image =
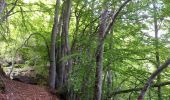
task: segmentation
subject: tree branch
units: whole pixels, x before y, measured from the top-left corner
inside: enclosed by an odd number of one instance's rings
[[[143,89],[143,87],[138,87],[140,88],[135,88],[124,90],[115,91],[111,93],[112,94],[107,97],[110,98],[113,96],[118,95],[116,94],[121,94],[126,93],[139,91]],[[154,84],[150,86],[152,87],[159,87],[163,86],[170,85],[170,81],[166,82],[163,82],[158,84]]]
[[[100,40],[102,41],[99,45],[98,47],[101,47],[101,44],[102,46],[104,42],[103,42],[107,36],[109,32],[113,26],[116,20],[116,19],[121,11],[128,3],[129,2],[132,0],[126,0],[118,9],[115,13],[112,14],[111,18],[112,20],[110,24],[106,26],[105,33],[102,39]],[[96,53],[98,53],[98,51],[102,48],[97,48],[97,52]]]
[[[108,26],[106,29],[105,33],[106,32],[104,39],[105,38],[114,24],[115,21],[117,17],[122,10],[128,3],[129,2],[132,0],[126,0],[119,8],[114,14],[113,12],[113,15],[111,17],[112,21]]]
[[[17,4],[18,0],[16,0],[14,3],[13,7],[5,14],[7,15],[5,15],[2,17],[1,18],[2,23],[11,13],[13,11]]]
[[[138,100],[143,100],[143,98],[146,92],[151,85],[156,76],[160,74],[165,68],[167,68],[170,63],[170,58],[166,60],[165,63],[164,63],[151,75],[148,79],[143,88],[142,88],[140,93],[138,97]]]
[[[48,43],[45,37],[40,33],[36,33],[38,32],[34,33],[33,33],[29,35],[29,36],[19,48],[17,48],[14,54],[13,59],[15,59],[17,53],[29,40],[33,35],[38,35],[43,38],[43,39],[45,43],[48,54],[49,59],[50,59],[50,55]],[[14,65],[14,60],[12,60],[12,67],[8,75],[10,77],[12,72],[14,68],[14,67],[13,63]]]

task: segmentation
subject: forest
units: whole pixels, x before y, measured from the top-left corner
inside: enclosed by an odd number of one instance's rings
[[[0,100],[170,100],[170,71],[169,67],[170,61],[170,8],[170,0],[0,0]]]

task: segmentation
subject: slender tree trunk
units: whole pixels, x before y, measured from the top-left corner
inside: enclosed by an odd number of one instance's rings
[[[75,45],[76,47],[77,37],[79,29],[80,16],[79,13],[77,15],[77,10],[75,10],[75,13],[76,23],[75,27],[76,26],[73,38],[72,46],[71,47],[71,51],[72,51],[76,48]]]
[[[105,41],[102,41],[103,38],[105,34],[106,22],[105,23],[107,16],[107,12],[106,10],[102,12],[100,25],[99,28],[99,38],[98,45],[99,43],[98,48],[99,48],[96,53],[96,73],[95,80],[96,78],[95,82],[94,95],[94,100],[101,100],[102,88],[102,78],[103,62],[103,57],[104,43],[100,43]]]
[[[154,15],[154,22],[155,36],[155,47],[156,53],[155,51],[156,65],[157,69],[160,65],[160,60],[159,47],[158,48],[159,44],[158,31],[159,31],[158,27],[157,16],[156,0],[153,0]],[[161,87],[158,87],[158,100],[162,100],[161,97]],[[158,75],[157,78],[157,83],[160,83],[161,81],[161,77],[160,79],[161,75]]]
[[[49,85],[52,90],[56,89],[55,88],[55,83],[56,79],[55,81],[56,77],[56,57],[55,59],[56,55],[56,50],[55,52],[56,46],[56,39],[58,30],[57,25],[58,27],[58,16],[59,12],[60,0],[56,0],[55,14],[54,18],[54,22],[52,30],[51,38],[51,42],[50,55],[50,62],[49,77]]]
[[[65,55],[65,41],[64,40],[65,36],[62,31],[61,38],[61,57],[62,59]],[[60,67],[61,71],[61,81],[60,79],[61,86],[64,82],[64,78],[65,66],[65,62],[63,61],[61,61],[61,69]]]
[[[58,45],[57,53],[56,62],[57,60],[56,71],[56,75],[57,73],[56,78],[56,88],[57,90],[60,86],[61,88],[61,86],[63,83],[62,84],[63,80],[63,72],[62,68],[63,68],[61,65],[60,59],[62,58],[62,49],[63,51],[62,46],[62,40],[61,41],[60,43],[59,41],[57,47]],[[58,35],[57,39],[59,40],[62,39],[62,38],[61,33],[62,19],[62,15],[61,15],[59,20],[58,31]]]
[[[111,82],[112,84],[112,78],[111,71],[112,70],[108,69],[107,82],[107,95],[111,95],[110,94],[112,87]]]
[[[109,32],[113,26],[115,22],[117,17],[121,11],[131,0],[126,0],[126,1],[122,3],[122,4],[118,9],[118,10],[113,13],[111,17],[112,21],[111,19],[111,24],[110,22],[107,26],[105,25],[106,23],[107,12],[106,10],[102,13],[101,18],[101,22],[99,26],[99,40],[96,53],[96,70],[95,81],[94,96],[94,100],[101,100],[102,90],[102,78],[103,62],[102,64],[103,57],[104,41],[107,36]]]
[[[67,56],[71,55],[71,53],[69,43],[69,22],[71,7],[71,0],[65,0],[64,10],[63,23],[63,32],[65,44],[64,50],[65,48],[65,53]],[[72,63],[71,59],[67,59],[69,60],[65,63],[65,67],[67,67],[65,69],[64,82],[67,83],[68,77],[68,75],[72,67]]]
[[[0,15],[2,13],[6,5],[5,0],[1,0],[0,3]]]

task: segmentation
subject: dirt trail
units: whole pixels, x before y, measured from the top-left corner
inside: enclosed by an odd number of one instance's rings
[[[49,93],[45,87],[35,85],[27,84],[20,82],[12,80],[4,79],[5,87],[6,87],[5,90],[6,92],[4,94],[0,94],[0,100],[60,100],[56,97],[58,96],[55,96]]]

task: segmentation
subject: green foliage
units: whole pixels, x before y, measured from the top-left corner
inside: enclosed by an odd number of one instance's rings
[[[126,89],[142,87],[147,79],[156,68],[155,51],[156,40],[154,34],[154,22],[153,18],[154,14],[152,4],[152,2],[147,0],[133,0],[130,4],[124,8],[117,19],[113,28],[109,33],[105,40],[104,47],[103,73],[103,99],[107,98],[112,92]],[[49,51],[54,12],[55,4],[55,0],[30,0],[29,3],[19,0],[14,10],[10,14],[5,21],[0,20],[0,60],[5,61],[11,61],[16,58],[16,54],[22,55],[24,62],[23,64],[16,64],[15,67],[32,67],[36,69],[37,73],[47,80],[48,75]],[[69,60],[67,59],[72,59],[73,63],[73,67],[70,73],[68,87],[78,94],[82,94],[79,96],[82,98],[92,99],[95,76],[95,56],[98,40],[98,32],[101,9],[107,8],[111,10],[118,8],[123,0],[72,0],[72,6],[69,27],[69,42],[72,54],[59,59],[59,62]],[[157,0],[158,11],[156,12],[159,28],[158,48],[161,64],[169,57],[170,51],[169,41],[170,35],[169,25],[170,1],[168,0]],[[138,95],[138,92],[133,92],[116,95],[112,97],[116,100],[136,99]],[[157,100],[157,92],[156,88],[152,88],[147,92],[146,99],[150,99]],[[163,100],[168,100],[170,96],[168,90],[170,86],[165,86],[161,88]],[[169,81],[169,69],[167,69],[161,73],[161,82]],[[6,0],[7,4],[6,11],[0,17],[1,18],[10,10],[13,5],[11,0]],[[62,42],[58,32],[57,43]],[[38,80],[44,84],[44,80]],[[60,7],[60,11],[62,12],[62,7]],[[109,74],[110,76],[110,80],[108,80]],[[154,83],[156,83],[155,79]]]

